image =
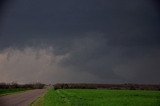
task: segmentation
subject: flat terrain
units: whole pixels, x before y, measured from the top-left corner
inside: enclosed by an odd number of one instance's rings
[[[43,103],[42,106],[160,106],[160,91],[152,91],[134,90],[114,90],[88,89],[59,89],[57,90],[51,89],[44,95],[45,96],[38,101],[41,101],[36,103],[42,103]],[[36,106],[41,106],[39,105],[41,104],[38,105]]]
[[[13,89],[0,89],[0,97],[2,95],[15,93],[18,92],[25,91],[29,89],[21,88],[15,88]]]
[[[45,89],[37,89],[35,90],[29,90],[24,92],[18,93],[13,94],[4,96],[0,96],[0,106],[27,106],[32,102],[38,97],[44,93]]]

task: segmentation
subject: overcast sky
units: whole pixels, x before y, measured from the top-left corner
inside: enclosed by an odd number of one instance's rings
[[[160,10],[159,6],[160,2],[157,0],[1,0],[0,3],[0,82],[9,82],[13,81],[21,83],[27,83],[39,81],[45,83],[71,82],[112,83],[160,83]]]

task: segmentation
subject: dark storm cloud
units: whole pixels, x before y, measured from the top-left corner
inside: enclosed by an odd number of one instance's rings
[[[125,0],[121,1],[117,0],[67,0],[45,0],[47,1],[39,0],[14,0],[14,2],[10,2],[3,7],[1,11],[0,46],[1,52],[0,59],[1,67],[0,71],[6,75],[1,79],[8,81],[7,78],[13,76],[10,80],[27,81],[29,76],[32,81],[36,80],[35,77],[31,76],[29,72],[39,73],[37,79],[43,78],[44,82],[61,81],[61,82],[68,81],[72,82],[76,81],[89,82],[119,82],[156,83],[160,82],[159,76],[160,74],[159,70],[160,68],[158,64],[160,60],[160,35],[159,37],[160,29],[160,14],[158,6],[159,2],[155,0],[137,0],[131,1]],[[22,76],[27,75],[28,77],[17,79],[17,76]],[[32,65],[31,64],[35,64],[29,69],[22,69],[29,66]],[[61,80],[57,77],[64,77]],[[18,66],[21,63],[23,67]],[[29,56],[29,60],[27,60],[27,56]],[[40,68],[36,68],[38,64]],[[47,70],[45,72],[41,69]],[[19,55],[22,58],[18,58]],[[81,79],[82,76],[85,79]]]
[[[8,2],[8,0],[1,0],[0,3],[0,12],[2,16],[3,10]]]

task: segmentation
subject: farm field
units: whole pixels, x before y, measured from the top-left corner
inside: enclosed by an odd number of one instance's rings
[[[56,90],[52,89],[49,89],[47,93],[42,97],[38,99],[35,103],[32,104],[32,106],[160,106],[160,92],[158,91],[152,91],[134,90],[119,90],[93,89],[60,89]]]
[[[25,91],[29,89],[23,88],[13,88],[11,89],[0,89],[0,96],[6,94],[17,93],[15,92]]]

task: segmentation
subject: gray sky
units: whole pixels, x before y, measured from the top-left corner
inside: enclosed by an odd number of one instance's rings
[[[70,82],[85,82],[108,83],[160,83],[160,10],[159,6],[160,2],[157,0],[44,0],[2,0],[0,3],[0,82],[9,82],[14,81],[22,83],[26,83],[39,81],[45,83]]]

